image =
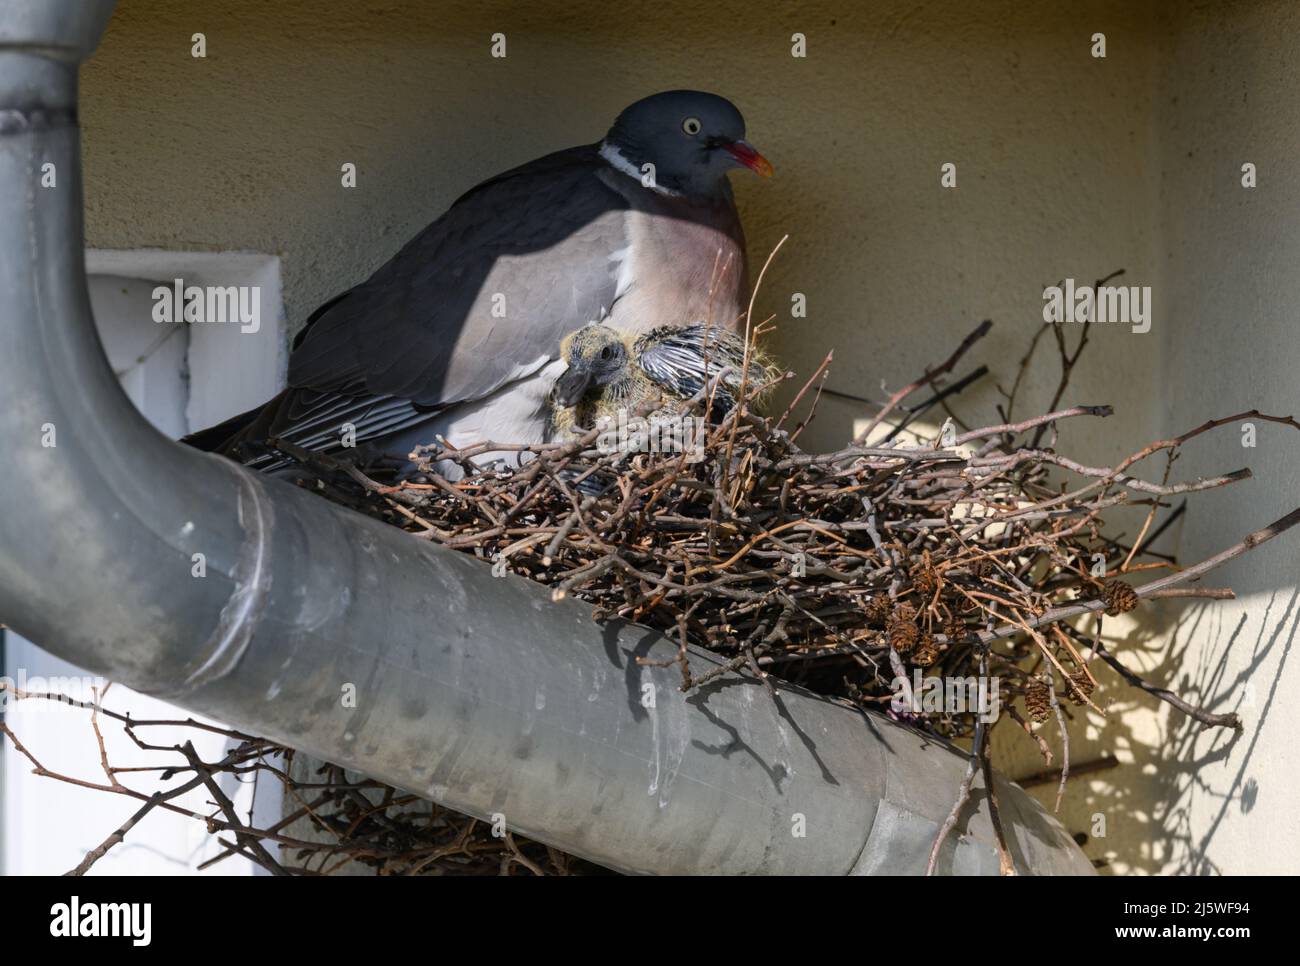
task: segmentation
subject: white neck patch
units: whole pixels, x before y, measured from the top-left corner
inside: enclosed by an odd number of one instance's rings
[[[643,174],[639,168],[623,154],[619,150],[615,145],[602,141],[599,153],[600,157],[616,170],[638,181],[643,184]],[[680,197],[682,193],[667,188],[656,183],[647,187],[659,194],[669,197]]]

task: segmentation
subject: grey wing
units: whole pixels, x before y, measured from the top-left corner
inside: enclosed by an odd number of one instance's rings
[[[709,380],[726,369],[733,370],[722,380],[727,387],[738,387],[741,381],[740,373],[743,365],[744,345],[738,337],[717,327],[698,324],[680,328],[660,328],[641,338],[637,344],[637,363],[653,381],[674,393],[685,398],[699,392]],[[720,387],[719,396],[725,395],[728,409],[732,398]],[[758,370],[751,365],[751,381]]]
[[[625,248],[624,200],[595,177],[598,161],[590,147],[561,152],[511,171],[470,191],[363,283],[322,308],[291,356],[288,382],[292,388],[351,397],[389,430],[398,422],[463,401],[481,399],[510,382],[535,372],[556,356],[562,335],[609,310],[616,296],[619,264],[615,255]],[[331,405],[328,421],[338,420],[341,410]],[[376,413],[376,397],[389,401]]]

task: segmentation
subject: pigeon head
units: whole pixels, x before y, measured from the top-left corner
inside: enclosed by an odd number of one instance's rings
[[[561,344],[561,355],[568,367],[557,380],[555,386],[555,401],[564,409],[576,405],[590,389],[606,386],[617,378],[626,368],[628,356],[627,348],[620,333],[608,326],[593,322],[567,336]]]
[[[649,172],[642,166],[652,164],[655,190],[702,199],[720,198],[725,192],[725,174],[733,168],[746,167],[765,177],[773,174],[772,164],[744,140],[745,122],[738,109],[725,98],[705,92],[680,90],[658,93],[632,104],[620,114],[601,145],[601,156],[617,169],[640,180]]]

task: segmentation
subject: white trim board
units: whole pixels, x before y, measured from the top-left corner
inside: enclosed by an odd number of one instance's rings
[[[261,323],[257,332],[241,332],[233,325],[191,325],[189,356],[190,391],[186,417],[192,432],[210,426],[268,400],[282,388],[287,370],[289,340],[283,304],[279,257],[250,252],[193,252],[156,249],[111,250],[93,249],[86,251],[86,274],[155,280],[165,284],[179,278],[187,285],[212,286],[252,286],[260,289]]]

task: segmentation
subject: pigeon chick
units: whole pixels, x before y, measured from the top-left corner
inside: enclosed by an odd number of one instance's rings
[[[557,380],[549,398],[549,437],[556,440],[572,429],[595,427],[602,419],[616,420],[621,410],[632,418],[644,403],[660,399],[667,403],[696,396],[712,379],[725,372],[713,393],[711,412],[716,420],[731,410],[742,382],[746,351],[744,337],[727,330],[701,323],[689,326],[661,326],[638,336],[621,332],[608,325],[593,322],[569,334],[562,340],[560,354],[567,367]],[[770,387],[779,375],[777,368],[755,347],[750,348],[748,387]]]

